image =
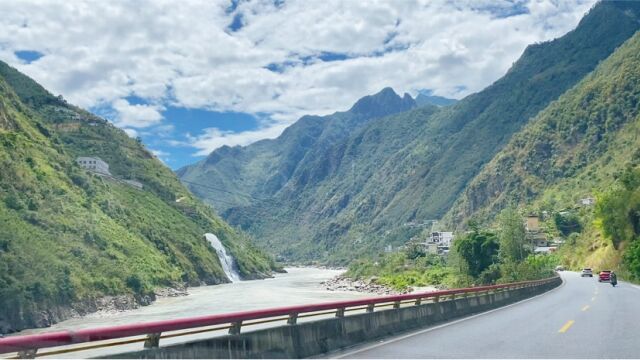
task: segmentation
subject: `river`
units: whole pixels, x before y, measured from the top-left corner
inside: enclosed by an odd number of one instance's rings
[[[61,330],[74,330],[178,318],[284,306],[291,305],[317,303],[329,301],[345,300],[372,296],[371,294],[343,291],[328,291],[320,283],[338,275],[343,271],[314,268],[287,268],[287,273],[278,274],[272,279],[244,281],[220,285],[190,288],[188,296],[171,297],[161,298],[151,305],[132,310],[108,314],[98,313],[64,321],[45,329],[36,329],[24,330],[21,334],[37,333]],[[65,354],[64,357],[83,357],[109,354],[108,352],[95,350],[89,353]],[[142,348],[139,343],[135,348]]]

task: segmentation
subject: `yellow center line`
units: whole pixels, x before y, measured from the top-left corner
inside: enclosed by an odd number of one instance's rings
[[[570,320],[557,332],[562,333],[564,333],[568,331],[569,328],[573,325],[575,321],[574,320]]]
[[[581,310],[583,311],[587,311],[590,307],[589,305],[585,305]]]

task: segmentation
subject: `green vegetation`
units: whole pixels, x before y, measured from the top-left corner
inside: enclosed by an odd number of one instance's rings
[[[489,269],[493,264],[497,263],[498,253],[500,246],[498,242],[498,238],[495,233],[488,231],[481,231],[476,227],[468,234],[460,239],[457,239],[454,244],[454,250],[461,258],[465,265],[466,273],[472,277],[477,278],[484,274],[487,270],[492,271],[494,269]]]
[[[623,275],[631,280],[640,281],[640,169],[636,167],[628,167],[621,175],[613,188],[601,196],[596,208],[596,217],[605,237],[611,240],[614,248],[619,249],[625,248],[622,260]]]
[[[230,227],[184,188],[173,174],[136,141],[105,121],[66,103],[63,99],[53,96],[29,78],[0,62],[0,209],[0,332],[40,325],[59,318],[60,308],[78,306],[104,295],[133,294],[140,296],[152,295],[154,288],[183,283],[193,285],[228,282],[216,254],[202,236],[207,232],[215,233],[235,257],[242,275],[247,278],[267,276],[275,266],[273,261],[254,247],[246,236]],[[109,178],[92,175],[75,164],[75,157],[80,156],[99,156],[106,161],[115,177],[140,181],[145,189],[139,190]]]
[[[512,180],[524,173],[534,171],[545,176],[569,176],[590,163],[591,158],[582,156],[580,151],[563,151],[575,143],[581,144],[577,150],[590,149],[599,154],[604,150],[598,143],[616,135],[629,107],[637,97],[630,92],[619,100],[606,98],[616,87],[603,92],[588,85],[582,87],[584,97],[560,106],[558,98],[581,81],[597,81],[597,74],[582,80],[639,29],[640,2],[601,2],[592,9],[575,30],[553,41],[529,46],[521,57],[503,77],[484,90],[443,108],[423,107],[375,119],[360,119],[359,126],[353,127],[353,122],[337,115],[331,119],[332,136],[325,137],[321,118],[305,117],[272,142],[261,142],[245,148],[221,149],[190,170],[199,173],[198,182],[216,178],[207,184],[254,196],[240,200],[223,214],[224,218],[253,234],[260,243],[287,261],[320,260],[343,264],[362,254],[376,254],[388,244],[399,246],[421,232],[422,228],[406,225],[440,218],[447,213],[447,223],[453,226],[465,223],[472,215],[489,224],[511,198],[520,206],[541,194],[549,183],[534,177],[522,182]],[[532,148],[523,146],[530,143],[531,134],[515,136],[532,121],[540,125],[541,142]],[[510,142],[499,169],[489,178],[475,175],[493,170],[495,162],[488,164]],[[229,182],[218,176],[226,173],[244,180],[235,187],[227,187]],[[634,77],[610,80],[611,86],[632,86]],[[530,161],[511,170],[511,163],[531,153]],[[215,190],[199,194],[215,205]],[[592,120],[603,130],[585,132]],[[542,126],[538,113],[542,111],[550,121]],[[588,196],[592,188],[587,186],[577,196]],[[268,180],[262,176],[266,171],[272,176]],[[591,108],[593,103],[600,103],[600,108]],[[556,152],[567,155],[556,159]],[[278,164],[274,168],[263,164]],[[254,182],[257,187],[243,182]]]
[[[375,281],[378,284],[385,285],[398,290],[402,290],[412,286],[439,286],[452,287],[456,285],[457,279],[453,270],[447,266],[443,258],[436,255],[429,255],[422,252],[417,255],[411,251],[406,251],[378,255],[376,259],[362,259],[352,262],[349,267],[346,276],[354,279]]]
[[[472,223],[472,230],[456,239],[452,251],[446,256],[427,254],[418,243],[410,243],[403,251],[380,255],[374,259],[361,259],[351,263],[346,275],[354,279],[370,281],[389,286],[395,289],[405,289],[412,286],[436,286],[455,287],[524,281],[550,277],[554,275],[554,269],[560,262],[560,256],[553,254],[532,254],[531,248],[525,246],[526,238],[522,223],[523,217],[513,208],[507,208],[501,212],[498,230],[481,229]]]

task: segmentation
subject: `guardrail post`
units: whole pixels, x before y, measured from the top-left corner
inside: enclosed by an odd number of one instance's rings
[[[400,305],[400,301],[395,301],[393,304],[393,309],[399,309],[401,304]]]
[[[298,313],[291,313],[289,316],[288,321],[287,319],[287,324],[292,325],[298,324],[297,323]]]
[[[27,350],[19,351],[17,355],[18,355],[18,358],[23,359],[34,359],[38,350],[39,349],[29,349]]]
[[[148,334],[146,339],[144,343],[144,347],[145,349],[150,348],[158,348],[161,335],[161,333],[150,333],[152,334]]]
[[[239,335],[241,330],[242,322],[243,321],[237,321],[239,322],[235,322],[231,323],[231,326],[229,330],[229,334],[232,335]]]
[[[338,308],[336,312],[336,317],[344,317],[345,312],[345,308]]]
[[[455,300],[456,296],[456,295],[457,294],[453,293],[452,292],[450,300]]]
[[[439,296],[435,296],[433,299],[434,303],[438,303],[440,299],[439,300]]]
[[[367,307],[366,312],[368,313],[372,313],[374,312],[375,304],[368,304]]]
[[[421,300],[422,300],[421,298],[417,298],[414,304],[415,305],[417,305],[415,306],[421,305]]]

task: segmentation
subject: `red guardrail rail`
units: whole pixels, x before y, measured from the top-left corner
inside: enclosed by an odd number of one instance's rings
[[[399,307],[402,301],[414,301],[418,305],[421,300],[432,299],[437,302],[442,297],[453,298],[457,295],[499,290],[504,290],[541,285],[553,281],[556,277],[546,279],[505,284],[410,294],[374,297],[354,300],[274,308],[186,318],[141,323],[73,331],[69,330],[30,335],[19,335],[0,338],[0,354],[22,352],[21,357],[33,357],[38,349],[90,342],[117,339],[141,335],[147,335],[151,339],[156,338],[149,347],[157,347],[161,332],[165,332],[225,324],[231,324],[229,333],[238,334],[243,321],[265,319],[286,316],[289,324],[295,324],[299,315],[309,313],[331,310],[336,310],[336,316],[344,316],[345,309],[366,306],[367,311],[372,312],[376,306],[388,303],[392,303],[395,307]]]

